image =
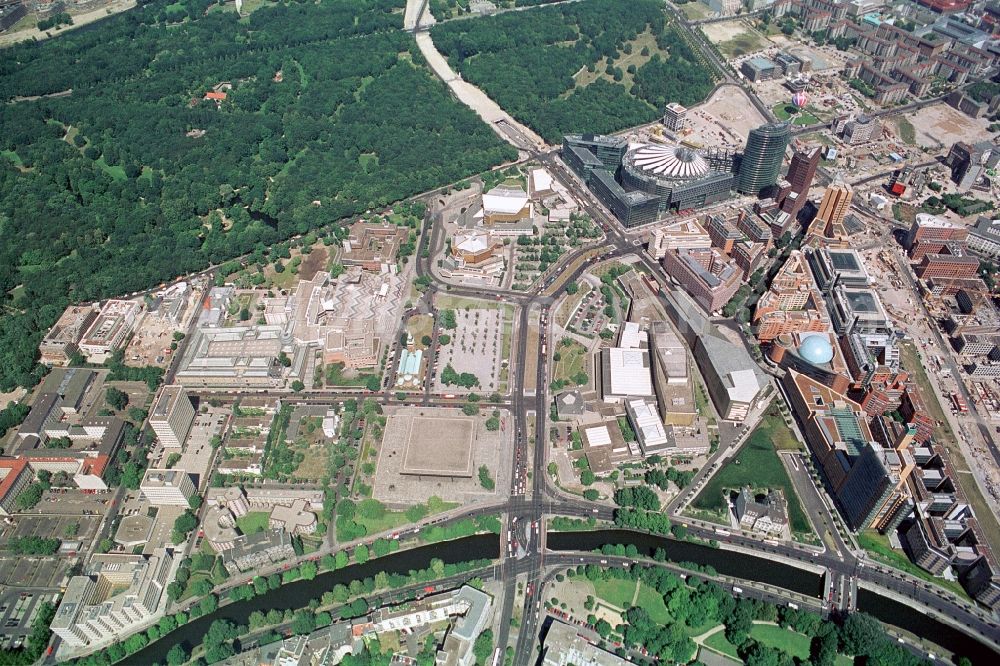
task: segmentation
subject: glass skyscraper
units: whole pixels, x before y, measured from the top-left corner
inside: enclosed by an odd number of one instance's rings
[[[773,186],[777,183],[781,170],[785,151],[790,139],[790,124],[786,122],[766,124],[750,131],[740,166],[736,189],[741,193],[757,195],[765,188]]]

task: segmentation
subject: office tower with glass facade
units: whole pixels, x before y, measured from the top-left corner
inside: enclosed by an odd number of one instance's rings
[[[736,189],[741,193],[759,195],[762,189],[776,185],[780,174],[786,148],[790,138],[790,124],[786,122],[766,124],[750,131],[740,166]]]

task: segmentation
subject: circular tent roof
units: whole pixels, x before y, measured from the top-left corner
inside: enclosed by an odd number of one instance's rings
[[[687,180],[699,178],[708,174],[710,167],[705,158],[696,151],[688,148],[651,144],[635,150],[631,158],[633,164],[647,173],[662,178],[681,180]]]
[[[798,352],[800,356],[811,363],[818,365],[828,363],[832,360],[834,354],[831,344],[825,335],[817,334],[805,337],[799,347]]]

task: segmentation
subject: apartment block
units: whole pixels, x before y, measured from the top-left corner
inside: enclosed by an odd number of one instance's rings
[[[713,247],[717,248],[722,252],[726,254],[730,254],[735,243],[743,237],[734,224],[721,215],[712,215],[708,217],[707,228],[711,241]]]
[[[670,251],[680,249],[706,249],[712,246],[712,240],[708,233],[697,220],[691,219],[655,227],[651,232],[647,251],[650,256],[659,261]]]
[[[733,296],[742,282],[742,272],[718,250],[714,249],[687,249],[677,250],[666,254],[662,261],[664,271],[681,285],[702,308],[711,313],[721,309]]]
[[[915,262],[921,261],[926,253],[938,253],[950,243],[960,243],[965,242],[969,234],[968,228],[930,214],[918,213],[906,236],[905,243],[910,259]]]

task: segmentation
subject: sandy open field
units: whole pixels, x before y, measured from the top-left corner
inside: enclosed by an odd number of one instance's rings
[[[750,102],[743,90],[736,86],[724,86],[715,92],[709,100],[689,111],[687,118],[693,130],[691,137],[701,141],[706,146],[741,149],[750,130],[766,122],[763,117]]]
[[[716,44],[734,39],[744,33],[750,32],[749,28],[741,21],[733,19],[733,21],[726,21],[715,23],[711,23],[700,26],[702,31],[710,41]]]
[[[947,147],[958,141],[973,142],[987,140],[991,137],[986,129],[989,123],[988,119],[973,119],[943,103],[926,107],[907,116],[916,130],[916,139],[919,146],[936,147],[940,145]]]

